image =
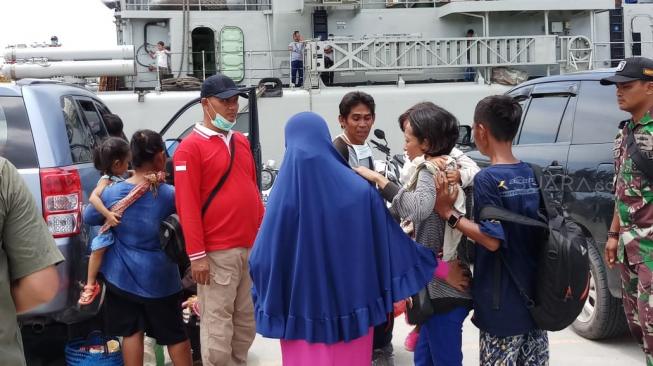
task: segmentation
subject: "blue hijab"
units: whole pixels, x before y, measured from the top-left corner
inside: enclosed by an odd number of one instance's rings
[[[250,271],[253,282],[253,294],[257,332],[266,337],[328,344],[356,339],[367,334],[370,327],[383,323],[392,309],[393,303],[415,294],[432,279],[436,263],[433,253],[412,241],[392,218],[377,190],[353,171],[349,167],[332,145],[326,122],[315,113],[305,112],[291,118],[285,127],[286,147],[285,156],[269,199],[264,218],[250,257]]]

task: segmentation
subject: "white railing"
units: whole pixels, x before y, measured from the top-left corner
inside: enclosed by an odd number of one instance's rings
[[[186,6],[188,10],[195,11],[256,11],[271,10],[272,6],[272,0],[124,0],[123,9],[133,11],[155,11],[159,10],[168,11],[182,11]]]
[[[369,8],[402,8],[425,7],[435,7],[435,3],[446,3],[450,0],[305,0],[304,4],[307,6],[334,7],[334,8],[343,7],[350,8],[351,6],[364,9]]]
[[[558,39],[558,63],[564,67],[568,71],[581,71],[594,68],[593,66],[594,46],[588,37],[581,36],[560,36]]]
[[[556,36],[527,36],[523,37],[494,37],[421,39],[398,37],[389,37],[359,40],[339,40],[315,42],[308,42],[307,53],[313,63],[312,67],[316,72],[333,71],[360,71],[393,70],[428,69],[455,67],[483,67],[533,65],[552,65],[557,63],[556,54]],[[327,70],[321,61],[324,57],[324,48],[332,46],[334,65]]]
[[[592,59],[593,68],[608,68],[615,65],[622,59],[616,59],[609,57],[602,57],[598,55],[610,55],[610,50],[612,45],[617,45],[623,47],[625,52],[625,57],[634,56],[642,56],[650,58],[653,58],[653,41],[642,41],[638,42],[593,42],[593,51],[595,55]],[[639,48],[638,52],[635,55],[634,48]]]

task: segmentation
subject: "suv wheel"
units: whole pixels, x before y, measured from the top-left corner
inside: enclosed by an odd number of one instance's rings
[[[609,290],[605,265],[601,256],[593,240],[589,240],[588,247],[590,262],[590,288],[588,298],[583,309],[572,326],[576,333],[585,338],[595,340],[613,337],[624,333],[627,329],[627,325],[621,300],[612,296]]]

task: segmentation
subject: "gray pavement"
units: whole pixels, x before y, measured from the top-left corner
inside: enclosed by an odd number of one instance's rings
[[[578,336],[570,328],[559,332],[549,333],[551,359],[550,366],[580,366],[587,365],[596,366],[645,365],[643,354],[637,344],[627,335],[618,338],[605,341],[590,341]],[[279,342],[257,336],[249,355],[248,366],[281,366],[281,358]],[[413,354],[404,350],[403,342],[407,334],[412,328],[404,322],[401,316],[396,321],[393,342],[395,353],[395,365],[400,366],[413,365],[412,358]],[[478,330],[468,319],[464,325],[463,337],[464,366],[478,365]]]

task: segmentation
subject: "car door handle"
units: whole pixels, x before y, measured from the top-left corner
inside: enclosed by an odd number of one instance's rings
[[[548,166],[544,169],[544,173],[548,176],[552,183],[554,183],[554,186],[558,188],[564,180],[565,170],[563,166],[558,164],[557,162],[553,162],[552,164]]]
[[[564,167],[561,165],[555,164],[553,164],[546,167],[545,170],[548,173],[558,175],[558,174],[563,175],[564,173]]]

